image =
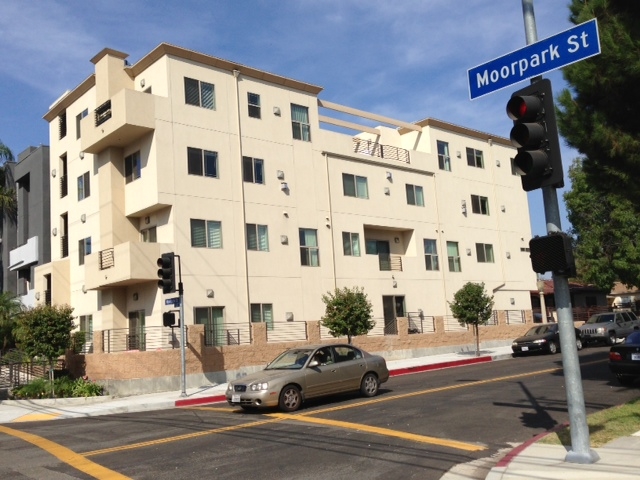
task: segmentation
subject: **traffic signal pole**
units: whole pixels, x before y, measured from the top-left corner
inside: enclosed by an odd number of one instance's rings
[[[554,295],[556,302],[561,349],[571,436],[571,449],[564,458],[566,462],[585,464],[596,463],[599,459],[598,454],[590,448],[590,441],[586,415],[579,360],[577,352],[575,333],[569,287],[568,276],[553,273]],[[561,232],[561,220],[556,186],[543,186],[542,190],[547,233]],[[522,4],[526,39],[527,45],[537,42],[537,34],[533,4],[533,0],[522,0]],[[540,78],[531,79],[533,83]]]

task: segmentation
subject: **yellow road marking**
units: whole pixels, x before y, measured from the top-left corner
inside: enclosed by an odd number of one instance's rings
[[[237,430],[272,423],[280,422],[283,419],[271,419],[253,422],[241,425],[224,427],[198,432],[170,437],[153,440],[115,447],[86,452],[81,455],[85,456],[91,456],[134,449],[144,447],[168,443],[176,441],[185,440],[199,437],[214,434]]]
[[[269,414],[269,416],[285,420],[293,420],[302,422],[333,426],[340,428],[356,430],[390,437],[394,437],[417,442],[439,445],[467,451],[479,451],[487,448],[479,445],[427,436],[414,434],[378,427],[370,426],[348,422],[324,419],[320,419],[302,415]]]
[[[130,478],[87,459],[83,455],[78,454],[66,447],[36,435],[16,430],[0,425],[0,432],[19,438],[36,446],[44,450],[70,466],[99,480],[130,480]]]
[[[62,415],[58,413],[33,413],[31,414],[27,414],[14,420],[12,423],[40,421],[52,420]]]

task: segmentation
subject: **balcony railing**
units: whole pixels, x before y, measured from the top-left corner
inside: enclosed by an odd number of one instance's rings
[[[110,119],[112,115],[111,106],[111,100],[108,100],[97,108],[95,110],[95,125],[96,127],[100,125]]]
[[[63,198],[67,196],[68,192],[68,187],[67,176],[61,176],[60,179],[60,198]]]
[[[61,238],[61,257],[64,258],[68,257],[69,254],[68,237],[67,235],[62,235]]]
[[[100,270],[103,270],[114,267],[115,263],[115,257],[113,248],[109,248],[99,252],[99,266]]]
[[[400,161],[406,163],[410,163],[410,158],[408,150],[388,145],[383,145],[373,141],[354,137],[353,142],[354,152],[356,153],[373,156],[386,159]]]
[[[110,353],[128,351],[147,351],[180,348],[179,334],[173,331],[178,329],[157,326],[159,327],[146,327],[142,329],[131,330],[127,328],[123,329],[114,329],[102,331],[103,348],[105,353]]]
[[[232,345],[251,344],[251,336],[249,324],[245,323],[230,323],[226,322],[224,325],[204,324],[204,336],[205,346],[221,346]]]
[[[402,256],[398,255],[390,254],[384,254],[380,253],[382,254],[378,254],[380,271],[403,271],[402,260]]]

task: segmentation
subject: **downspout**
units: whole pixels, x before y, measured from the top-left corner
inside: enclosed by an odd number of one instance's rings
[[[237,113],[238,150],[239,154],[241,173],[240,177],[241,189],[240,193],[241,209],[242,214],[241,217],[242,225],[241,229],[242,245],[244,264],[245,296],[245,303],[249,322],[251,321],[250,300],[249,293],[248,262],[248,251],[246,247],[246,207],[245,198],[244,179],[242,175],[243,156],[242,141],[242,133],[240,113],[239,79],[240,71],[234,68],[233,73],[235,81],[235,86]]]
[[[331,186],[329,174],[328,156],[327,151],[323,153],[325,161],[326,175],[328,194],[328,199],[329,215],[331,231],[331,251],[332,261],[333,277],[334,291],[337,287],[336,258],[334,241],[335,241],[333,230],[333,225],[332,221],[333,217],[331,195]]]

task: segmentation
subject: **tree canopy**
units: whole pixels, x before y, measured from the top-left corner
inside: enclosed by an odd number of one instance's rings
[[[640,2],[630,2],[619,0],[572,0],[570,7],[570,19],[575,25],[597,17],[602,54],[563,68],[563,74],[570,87],[560,93],[557,103],[559,131],[569,145],[580,152],[581,158],[575,161],[569,172],[573,187],[564,196],[575,242],[575,255],[579,279],[609,291],[617,279],[629,286],[640,284],[638,260],[638,218],[640,211],[640,116],[636,113],[640,107],[640,91],[637,87],[640,81]]]
[[[471,325],[474,327],[474,333],[476,340],[476,355],[479,355],[479,325],[486,325],[492,314],[494,302],[493,297],[485,293],[485,287],[484,283],[479,283],[467,282],[462,288],[455,293],[453,302],[449,302],[451,312],[462,326]]]
[[[14,156],[10,149],[0,140],[0,211],[8,214],[15,219],[15,216],[17,204],[15,190],[6,185],[8,175],[7,174],[8,171],[6,166],[6,162],[14,161]]]
[[[23,306],[19,298],[11,292],[2,292],[0,295],[0,352],[4,353],[6,350],[15,346],[15,342],[13,333],[19,314],[23,311]]]
[[[326,306],[325,316],[322,319],[322,325],[328,328],[333,337],[347,336],[350,344],[353,336],[365,335],[375,326],[375,322],[371,319],[372,313],[372,306],[365,293],[363,288],[354,287],[352,288],[345,287],[341,289],[337,287],[334,292],[329,292],[321,297]]]
[[[71,346],[71,332],[75,326],[73,322],[73,308],[67,305],[39,305],[22,313],[18,320],[17,327],[14,332],[18,346],[30,356],[46,358],[51,364]]]

